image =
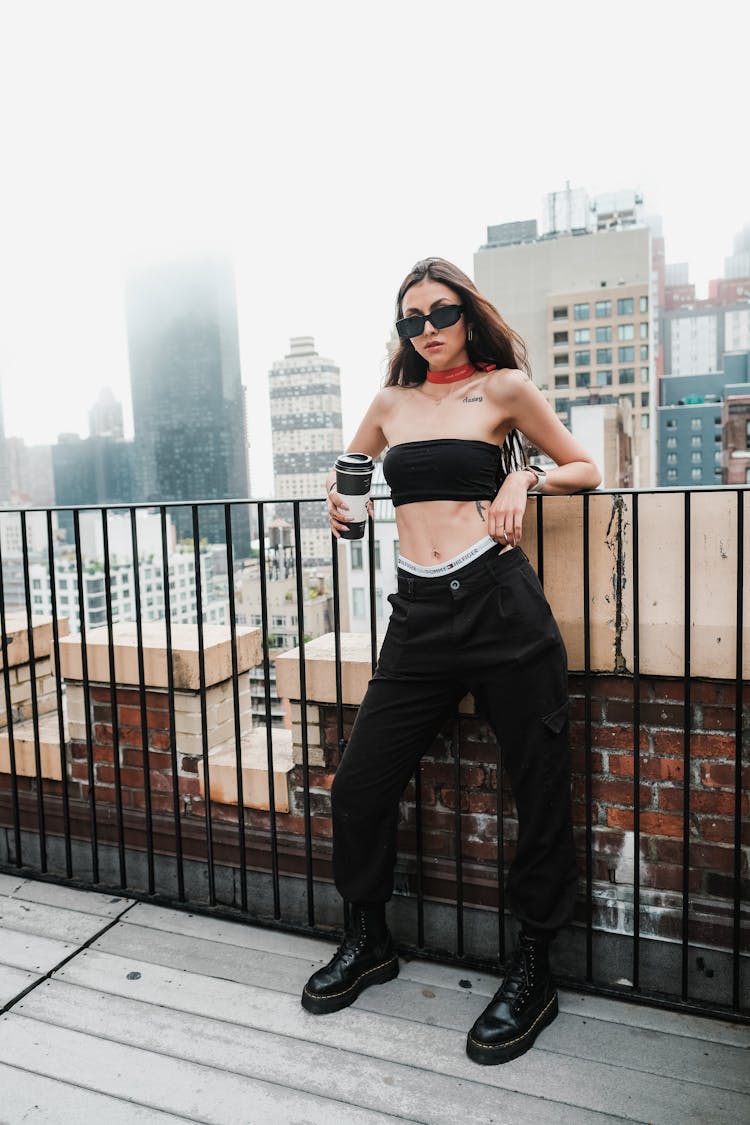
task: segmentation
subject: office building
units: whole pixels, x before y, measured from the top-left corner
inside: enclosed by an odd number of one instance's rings
[[[473,257],[476,286],[496,305],[504,319],[521,335],[527,345],[533,377],[566,426],[571,424],[571,407],[581,405],[616,405],[626,403],[631,411],[633,432],[631,479],[616,482],[644,488],[653,483],[654,352],[651,229],[640,218],[641,199],[633,192],[610,193],[590,200],[579,190],[567,190],[547,199],[545,232],[534,241],[486,243]]]
[[[231,267],[220,261],[206,260],[164,266],[131,278],[127,290],[127,325],[135,441],[141,499],[157,502],[243,499],[248,497],[247,437],[240,369],[239,343],[234,282]],[[224,513],[221,507],[200,509],[200,537],[216,543],[225,541]],[[249,520],[247,508],[240,506],[233,510],[233,541],[237,556],[249,555]],[[193,538],[191,509],[172,509],[180,538]]]
[[[339,369],[332,360],[320,356],[316,351],[313,336],[291,338],[289,354],[273,363],[269,376],[274,478],[274,495],[280,499],[303,499],[311,501],[300,505],[302,556],[311,565],[331,565],[331,532],[324,499],[326,474],[343,447]],[[280,507],[279,512],[287,522],[292,523],[291,504]]]

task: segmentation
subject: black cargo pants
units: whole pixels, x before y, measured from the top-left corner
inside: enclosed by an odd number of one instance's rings
[[[502,553],[493,548],[459,570],[442,577],[418,577],[399,570],[398,592],[390,597],[393,610],[376,669],[361,706],[332,786],[334,876],[339,893],[350,902],[381,903],[391,898],[396,857],[399,800],[418,763],[467,690],[473,694],[478,709],[489,721],[500,744],[518,813],[518,843],[507,881],[507,902],[521,923],[552,932],[571,920],[575,900],[577,873],[571,824],[567,667],[564,644],[535,572],[519,547]]]

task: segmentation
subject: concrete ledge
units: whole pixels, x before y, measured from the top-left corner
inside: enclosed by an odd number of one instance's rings
[[[62,781],[58,716],[56,712],[41,715],[39,719],[39,731],[41,770],[42,778]],[[16,770],[17,776],[36,777],[34,733],[32,720],[28,719],[20,723],[14,723],[12,728]],[[0,733],[0,773],[10,774],[11,770],[8,732],[6,727]]]
[[[243,806],[267,811],[270,807],[266,731],[257,727],[247,739],[243,739],[241,753],[242,768]],[[230,805],[238,805],[237,768],[235,744],[232,739],[209,754],[210,796],[213,802]],[[287,813],[289,809],[288,774],[293,769],[291,732],[283,728],[272,728],[272,741],[275,811]],[[202,759],[197,760],[201,796],[205,799],[205,779]]]
[[[174,624],[172,628],[172,665],[175,689],[197,691],[200,687],[198,637],[197,625]],[[226,626],[204,625],[203,630],[205,683],[207,687],[232,678],[232,660],[230,630]],[[165,622],[144,623],[142,630],[145,686],[152,688],[167,688],[168,676]],[[119,685],[139,685],[137,634],[136,623],[128,622],[113,625],[115,677]],[[108,629],[103,627],[87,631],[86,643],[89,682],[110,683]],[[236,626],[238,672],[243,673],[262,661],[261,630],[244,626]],[[79,637],[67,637],[60,644],[61,672],[66,679],[81,681],[83,677],[81,641]]]
[[[29,665],[28,619],[24,610],[6,612],[6,631],[8,638],[8,667],[12,668],[21,665]],[[53,617],[45,615],[32,615],[32,630],[35,661],[50,656],[53,646]],[[69,623],[67,618],[57,618],[58,634],[61,638],[69,633]],[[4,667],[2,653],[0,649],[0,670]]]

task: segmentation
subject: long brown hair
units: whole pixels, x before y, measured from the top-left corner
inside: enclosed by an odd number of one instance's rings
[[[442,258],[429,258],[417,262],[406,276],[399,289],[396,302],[396,319],[402,318],[404,297],[411,287],[427,278],[446,285],[457,293],[463,306],[464,324],[472,329],[470,340],[467,333],[466,349],[470,362],[479,369],[492,365],[498,368],[521,369],[531,378],[526,346],[522,338],[503,319],[494,305],[478,291],[472,280],[456,266]],[[428,362],[417,353],[409,339],[399,338],[398,346],[390,357],[385,386],[417,386],[425,381],[428,369]],[[503,468],[506,473],[526,464],[526,455],[518,433],[515,429],[508,434],[503,447]]]

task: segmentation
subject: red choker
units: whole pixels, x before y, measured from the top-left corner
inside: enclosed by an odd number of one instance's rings
[[[466,378],[476,372],[476,368],[473,363],[469,363],[444,371],[438,371],[428,370],[426,381],[430,383],[441,384],[452,383]]]

